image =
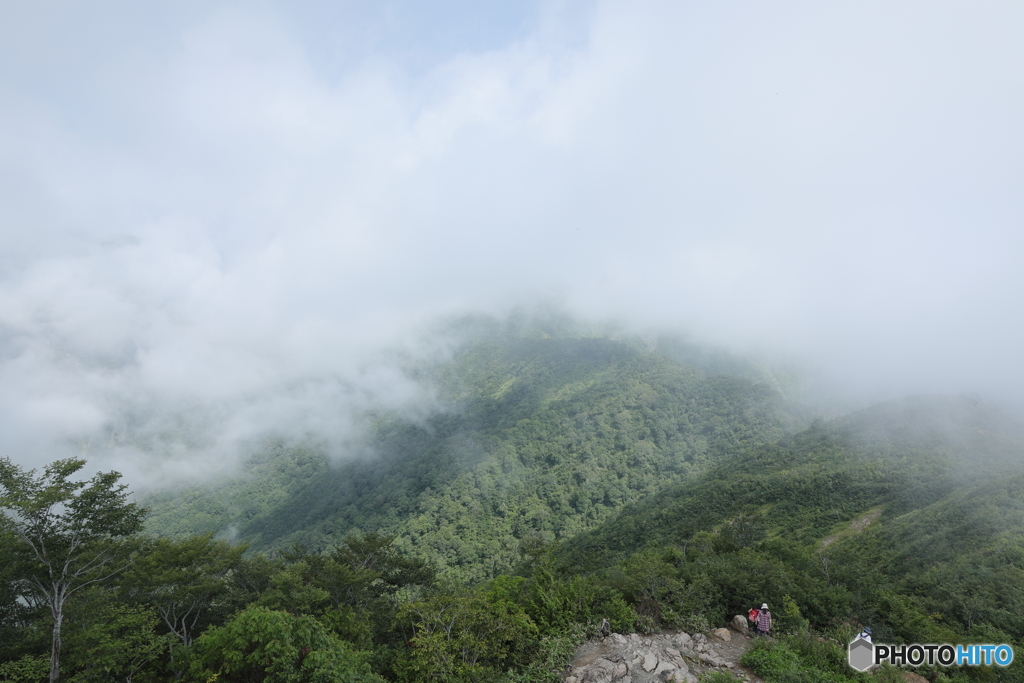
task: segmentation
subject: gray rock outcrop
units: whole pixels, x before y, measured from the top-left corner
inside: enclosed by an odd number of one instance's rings
[[[682,632],[643,636],[636,634],[625,635],[616,633],[589,641],[578,649],[570,670],[564,678],[564,683],[697,683],[700,675],[714,670],[730,672],[740,680],[746,680],[746,676],[738,666],[738,658],[746,648],[747,639],[742,636],[733,637],[727,628],[711,631],[713,640],[701,632],[692,635]]]

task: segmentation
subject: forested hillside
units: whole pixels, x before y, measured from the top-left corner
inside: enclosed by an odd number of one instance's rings
[[[780,607],[785,626],[827,631],[841,624],[871,625],[879,642],[955,642],[1020,643],[1024,640],[1024,431],[1019,423],[971,398],[920,397],[879,405],[731,457],[692,482],[672,487],[624,510],[602,526],[567,541],[554,554],[565,572],[588,572],[619,586],[652,626],[675,624],[687,614],[703,613],[717,623],[763,600]]]
[[[775,537],[802,543],[816,542],[862,513],[877,509],[884,523],[994,480],[1007,481],[1024,471],[1024,431],[1019,424],[971,398],[915,397],[876,406],[826,423],[817,422],[806,430],[771,444],[735,453],[693,481],[667,489],[627,509],[595,531],[577,536],[563,546],[575,561],[599,566],[652,542],[685,544],[703,532],[736,539],[742,547]]]
[[[829,420],[814,420],[794,402],[784,377],[735,357],[664,341],[534,333],[477,337],[443,365],[420,369],[445,408],[420,421],[377,413],[355,457],[333,464],[315,439],[301,445],[272,440],[249,460],[243,478],[151,496],[149,518],[112,472],[73,482],[83,460],[57,461],[37,475],[0,458],[0,552],[11,559],[0,567],[0,681],[72,680],[193,681],[442,681],[454,683],[557,683],[575,647],[606,619],[614,631],[707,630],[765,601],[773,607],[776,639],[753,647],[744,661],[768,683],[901,681],[898,671],[859,674],[845,664],[844,645],[864,625],[888,643],[1010,643],[1020,652],[1024,638],[1024,425],[972,397],[911,397]],[[937,682],[1024,681],[1019,660],[1009,667],[917,668]]]
[[[634,339],[516,334],[491,336],[468,345],[449,363],[429,370],[429,377],[448,409],[419,424],[390,415],[376,415],[362,456],[333,465],[315,443],[293,445],[272,441],[246,463],[246,476],[236,481],[158,495],[146,500],[152,509],[149,530],[162,534],[234,531],[255,549],[283,548],[298,542],[316,550],[338,542],[353,531],[396,534],[399,547],[472,581],[510,570],[522,559],[522,546],[570,538],[604,521],[610,514],[751,447],[772,442],[802,425],[807,411],[783,397],[776,379],[740,359],[664,339],[653,351]]]

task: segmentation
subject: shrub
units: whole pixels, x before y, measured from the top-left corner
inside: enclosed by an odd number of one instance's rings
[[[784,637],[774,642],[760,639],[741,659],[742,664],[749,667],[768,683],[851,683],[872,680],[863,674],[854,671],[847,666],[844,651],[834,643],[804,635],[795,637]]]
[[[258,680],[267,683],[382,683],[383,679],[371,673],[361,654],[352,651],[349,646],[332,634],[313,617],[297,616],[256,606],[240,612],[224,626],[208,629],[195,643],[196,658],[193,662],[193,675],[196,680],[216,679],[220,683]]]

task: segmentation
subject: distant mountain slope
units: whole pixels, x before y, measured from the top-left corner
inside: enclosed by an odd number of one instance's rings
[[[712,580],[723,618],[764,599],[778,603],[788,593],[820,627],[852,612],[887,638],[984,638],[983,643],[1024,639],[1024,441],[1024,427],[996,410],[965,397],[916,397],[879,405],[729,457],[689,481],[672,486],[617,513],[606,522],[563,543],[556,553],[559,563],[573,571],[603,571],[631,561],[653,547],[676,557],[688,582],[702,575]],[[729,573],[738,571],[744,580],[730,579]]]
[[[758,540],[776,535],[807,543],[823,538],[832,528],[876,506],[884,506],[886,520],[925,506],[975,482],[1024,473],[1024,429],[995,410],[964,397],[914,397],[879,405],[826,423],[818,422],[802,432],[731,456],[690,481],[670,487],[626,509],[601,526],[566,543],[565,552],[573,555],[573,562],[600,567],[651,542],[684,543],[699,532],[734,532],[740,526],[757,529]]]
[[[152,495],[150,529],[158,533],[231,532],[261,550],[301,542],[315,548],[336,542],[353,530],[397,533],[400,545],[472,580],[508,570],[521,559],[521,543],[569,538],[595,526],[625,505],[636,502],[740,452],[778,439],[804,425],[804,410],[783,398],[775,381],[764,381],[764,372],[742,360],[715,354],[689,353],[733,374],[713,374],[658,353],[634,339],[494,335],[468,345],[449,364],[431,371],[431,379],[452,409],[418,425],[389,416],[378,416],[369,444],[373,456],[332,466],[317,446],[270,443],[249,461],[245,478],[213,487],[198,487]],[[688,351],[685,345],[675,343],[672,356]]]

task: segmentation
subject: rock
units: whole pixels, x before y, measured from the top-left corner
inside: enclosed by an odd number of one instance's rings
[[[726,642],[731,641],[731,635],[730,631],[726,628],[717,628],[712,631],[711,634]]]
[[[706,654],[700,654],[699,658],[701,662],[708,666],[717,667],[725,667],[730,668],[734,667],[734,664],[714,655]]]
[[[610,683],[626,673],[624,664],[613,662],[606,658],[602,657],[597,659],[582,670],[582,675],[580,678],[580,683]]]
[[[656,675],[660,675],[666,672],[672,671],[677,668],[674,664],[667,661],[660,661],[657,666],[653,672]]]
[[[741,671],[733,660],[750,645],[744,638],[738,644],[724,642],[723,633],[732,639],[729,629],[718,629],[707,634],[696,633],[691,635],[681,632],[641,636],[636,634],[612,634],[590,641],[578,649],[573,661],[573,668],[567,671],[563,683],[696,683],[699,676],[714,670],[730,670],[735,674]]]
[[[903,672],[903,677],[906,683],[928,683],[928,679],[915,673],[907,671],[908,672]]]
[[[669,660],[678,668],[686,668],[685,663],[682,657],[682,653],[680,651],[670,647],[666,647],[664,650],[665,659]]]
[[[748,630],[747,618],[742,615],[735,615],[730,623],[730,628],[742,634],[746,634]]]

